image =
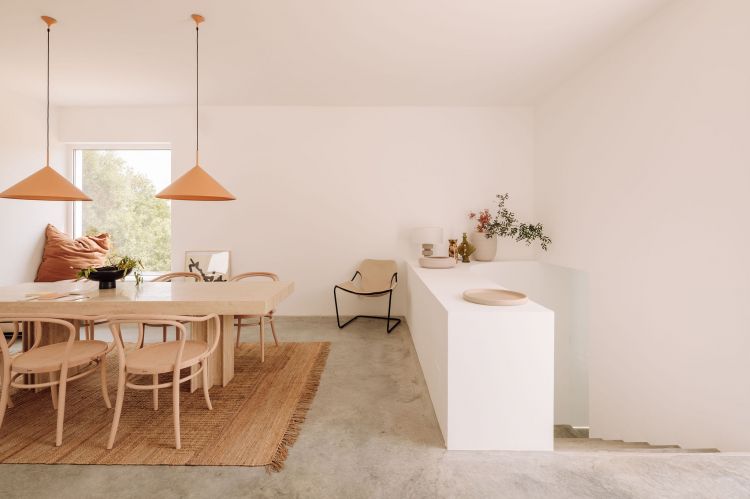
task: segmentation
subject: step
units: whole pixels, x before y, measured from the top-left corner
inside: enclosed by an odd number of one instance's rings
[[[555,438],[555,450],[582,451],[623,451],[628,450],[637,451],[657,449],[666,450],[680,450],[679,446],[673,445],[663,445],[657,446],[651,445],[645,442],[626,442],[619,440],[611,440],[575,438]]]
[[[622,449],[621,452],[637,452],[660,453],[719,453],[720,451],[714,448],[699,448],[689,449],[664,447],[655,446],[654,448],[640,450],[638,449]]]
[[[575,428],[570,425],[555,425],[554,430],[554,434],[555,438],[589,438],[589,428]]]

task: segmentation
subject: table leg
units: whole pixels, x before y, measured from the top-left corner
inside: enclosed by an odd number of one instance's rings
[[[234,315],[229,315],[220,316],[220,331],[214,331],[213,321],[191,324],[191,338],[200,341],[204,341],[211,345],[217,334],[221,334],[217,348],[208,360],[208,378],[210,386],[217,385],[226,386],[234,376],[234,351],[233,330]],[[191,379],[190,388],[192,392],[202,387],[201,375]],[[192,373],[197,370],[199,366],[193,366]]]

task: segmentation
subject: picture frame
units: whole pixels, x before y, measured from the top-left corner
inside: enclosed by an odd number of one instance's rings
[[[188,250],[185,254],[185,271],[199,274],[205,282],[227,282],[230,277],[230,270],[231,254],[229,250]]]

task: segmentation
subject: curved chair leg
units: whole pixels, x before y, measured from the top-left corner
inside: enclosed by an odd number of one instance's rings
[[[10,401],[9,397],[10,385],[10,370],[9,366],[4,363],[3,367],[2,386],[2,392],[0,395],[0,428],[2,425],[7,407],[9,406]]]
[[[118,427],[124,399],[126,376],[125,370],[121,368],[118,379],[118,387],[116,403],[112,426],[109,439],[106,448],[112,450]]]
[[[158,409],[158,388],[154,388],[152,392],[153,403],[153,407],[156,412]],[[152,381],[153,385],[158,385],[158,375],[159,374],[155,373],[152,376]]]
[[[334,286],[333,294],[334,294],[335,309],[336,313],[337,324],[340,330],[342,328],[347,324],[342,325],[340,321],[339,310],[337,300],[337,296],[336,292],[338,288],[337,286]]]
[[[162,326],[163,334],[163,342],[166,342],[167,340],[167,326],[165,325]]]
[[[240,347],[240,339],[242,324],[242,319],[241,317],[237,317],[237,326],[236,343],[236,347]]]
[[[175,446],[177,450],[181,449],[180,426],[180,392],[179,371],[175,374],[173,374],[172,386],[173,404],[173,416],[175,436]]]
[[[276,335],[274,321],[273,316],[269,316],[269,322],[275,344],[275,346],[279,347],[279,342]]]
[[[261,362],[264,362],[265,355],[264,338],[264,323],[263,316],[260,317],[259,330],[260,349],[261,353]]]
[[[392,289],[389,293],[388,310],[387,319],[386,317],[387,323],[387,333],[389,334],[400,324],[401,320],[397,318],[391,319],[391,308],[392,296],[393,292]],[[393,326],[390,326],[391,320],[396,320]]]
[[[108,392],[106,365],[106,355],[101,357],[100,362],[100,379],[102,395],[107,409],[111,409],[112,407]]]
[[[50,388],[53,409],[57,410],[58,406],[58,385],[51,385]],[[54,372],[49,373],[50,381],[57,380],[59,379],[58,373]]]
[[[208,359],[205,359],[201,362],[202,366],[202,384],[204,396],[208,410],[212,410],[212,405],[210,399],[209,393],[208,372]]]
[[[61,372],[58,396],[58,405],[56,439],[56,446],[60,447],[62,443],[66,396],[67,382],[67,368]]]

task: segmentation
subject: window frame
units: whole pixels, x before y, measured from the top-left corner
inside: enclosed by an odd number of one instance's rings
[[[158,142],[150,143],[118,143],[83,143],[69,144],[68,153],[71,175],[74,185],[80,189],[82,188],[82,167],[80,159],[82,151],[89,150],[169,150],[171,155],[172,149],[172,145],[169,143]],[[69,211],[68,222],[74,239],[82,236],[82,214],[83,208],[82,201],[73,201]],[[157,277],[164,274],[169,273],[169,271],[146,271],[141,273],[147,281],[149,277]],[[125,280],[134,280],[134,276],[130,275]],[[171,163],[170,165],[170,178],[171,176]]]

